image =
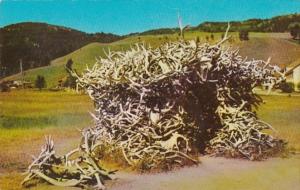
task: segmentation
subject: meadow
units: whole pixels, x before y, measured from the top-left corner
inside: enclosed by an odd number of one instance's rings
[[[0,153],[0,190],[15,189],[21,189],[20,184],[23,177],[20,172],[24,172],[31,160],[31,154],[38,154],[40,147],[44,142],[44,135],[51,135],[54,139],[58,155],[75,147],[79,141],[80,137],[79,129],[92,125],[92,120],[89,114],[93,109],[92,103],[88,96],[83,94],[77,94],[73,92],[56,92],[32,90],[20,90],[0,94],[0,142],[1,146]],[[259,180],[255,175],[256,171],[260,171],[262,175],[271,175],[270,179],[279,180],[278,174],[285,179],[286,183],[299,184],[295,182],[300,178],[300,173],[297,174],[297,168],[293,168],[294,164],[300,163],[300,159],[298,155],[300,151],[300,130],[299,126],[300,120],[300,96],[294,96],[290,97],[285,95],[283,96],[262,96],[265,103],[261,105],[257,111],[259,117],[263,120],[271,124],[277,130],[274,134],[288,141],[288,149],[296,154],[285,155],[289,159],[278,158],[260,162],[253,162],[245,161],[241,163],[249,166],[240,171],[232,172],[230,168],[223,168],[220,174],[208,177],[207,180],[198,180],[197,183],[188,183],[188,176],[183,180],[181,186],[179,186],[168,184],[176,189],[185,184],[191,186],[204,184],[211,189],[215,189],[218,184],[223,186],[227,189],[231,189],[249,183],[249,178]],[[206,171],[205,167],[212,167],[212,163],[211,158],[205,158],[209,160],[202,163],[195,172]],[[228,162],[228,166],[237,167],[241,161],[233,162],[227,159],[215,163],[222,168],[224,163]],[[38,189],[61,189],[43,184],[38,186]],[[266,182],[260,181],[263,186],[268,187],[268,179]],[[238,177],[239,184],[231,180]],[[280,172],[276,174],[272,174],[273,171]],[[199,177],[204,174],[200,173]],[[214,184],[217,179],[218,183]],[[226,177],[222,176],[226,173]],[[216,168],[211,170],[216,171]]]
[[[60,140],[65,140],[74,137],[79,137],[79,129],[86,127],[92,124],[89,111],[92,111],[92,104],[88,97],[86,96],[66,92],[62,92],[30,91],[14,91],[7,93],[1,93],[0,98],[0,142],[1,146],[0,163],[0,173],[3,170],[16,170],[22,168],[23,170],[30,160],[29,154],[36,150],[34,147],[41,146],[35,142],[44,142],[43,135],[52,135]]]

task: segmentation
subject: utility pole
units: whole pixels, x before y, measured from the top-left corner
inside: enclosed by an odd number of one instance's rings
[[[23,68],[23,63],[21,58],[19,61],[20,67],[21,81],[23,87],[24,89],[24,81]]]

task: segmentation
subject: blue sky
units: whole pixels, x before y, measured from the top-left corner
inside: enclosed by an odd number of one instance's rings
[[[4,0],[0,1],[0,27],[15,23],[31,21],[34,22],[46,22],[52,24],[61,25],[81,30],[87,32],[109,32],[119,34],[127,34],[133,32],[139,32],[151,29],[165,27],[177,27],[177,11],[181,14],[184,24],[197,25],[204,21],[219,21],[242,20],[253,18],[268,18],[283,14],[296,13],[300,13],[300,0]]]

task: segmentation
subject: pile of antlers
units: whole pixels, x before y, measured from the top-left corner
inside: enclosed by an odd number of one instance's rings
[[[108,52],[105,58],[100,58],[93,68],[88,70],[81,76],[77,76],[79,85],[85,88],[96,105],[96,113],[94,117],[96,121],[95,129],[99,130],[99,135],[107,141],[122,149],[125,158],[130,165],[134,165],[147,158],[147,168],[153,168],[163,162],[170,164],[186,164],[186,161],[198,162],[190,156],[203,146],[209,147],[213,152],[221,153],[228,149],[235,151],[245,157],[251,159],[260,157],[269,149],[280,143],[269,135],[261,132],[270,126],[258,120],[252,110],[252,106],[258,105],[261,99],[253,93],[253,88],[259,85],[268,86],[270,89],[284,79],[284,75],[278,67],[269,65],[269,61],[248,61],[241,58],[236,51],[221,48],[221,43],[227,40],[227,34],[224,39],[216,45],[200,44],[193,41],[183,41],[167,43],[156,49],[147,48],[143,45],[138,45],[125,52]],[[236,146],[239,141],[245,142]]]
[[[109,173],[104,171],[97,164],[97,154],[93,151],[95,147],[105,144],[120,150],[129,165],[141,167],[146,170],[157,168],[171,168],[178,165],[197,164],[197,153],[207,150],[218,155],[225,155],[240,156],[250,159],[257,159],[267,156],[268,152],[280,150],[284,143],[261,131],[272,127],[258,119],[251,108],[260,104],[261,99],[253,92],[253,88],[260,85],[268,86],[270,89],[284,79],[284,75],[278,67],[269,65],[269,61],[248,61],[241,58],[236,50],[222,48],[221,44],[228,39],[226,34],[224,39],[216,45],[202,44],[192,41],[181,41],[167,43],[155,49],[138,44],[126,52],[108,52],[105,58],[98,59],[95,65],[80,76],[76,72],[70,71],[77,79],[77,83],[85,89],[95,104],[95,114],[91,114],[95,120],[95,126],[85,130],[80,148],[68,154],[75,152],[80,152],[80,156],[71,165],[76,167],[72,170],[69,168],[61,174],[55,173],[52,168],[57,166],[68,167],[68,162],[65,157],[56,159],[53,152],[52,143],[48,143],[41,154],[29,169],[29,179],[37,176],[53,184],[60,180],[70,183],[69,178],[75,178],[75,186],[82,186],[93,184],[102,189],[103,178],[110,178]],[[44,177],[51,176],[51,180]],[[85,163],[85,167],[79,165]]]
[[[284,148],[285,143],[283,140],[274,138],[270,135],[262,131],[269,129],[274,130],[270,125],[260,120],[258,120],[254,113],[248,110],[244,106],[247,104],[244,102],[238,107],[233,107],[223,104],[219,106],[217,112],[222,122],[223,127],[217,132],[215,137],[210,140],[207,150],[213,152],[213,154],[218,155],[230,157],[244,157],[250,160],[258,160],[279,152]]]
[[[71,151],[65,155],[61,157],[57,157],[55,154],[54,145],[53,141],[50,137],[46,137],[46,144],[42,147],[41,152],[38,157],[34,157],[34,161],[32,163],[28,168],[26,177],[21,184],[26,187],[32,185],[33,180],[39,180],[41,179],[53,185],[65,187],[79,187],[83,188],[90,189],[90,188],[100,190],[105,188],[104,184],[104,180],[114,179],[114,171],[109,172],[104,169],[99,165],[99,161],[96,157],[95,152],[97,148],[101,144],[97,144],[95,140],[98,139],[88,130],[84,130],[82,142],[79,147]]]

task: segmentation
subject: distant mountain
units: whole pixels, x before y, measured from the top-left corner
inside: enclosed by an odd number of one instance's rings
[[[41,23],[33,23],[27,22],[25,23],[20,23],[6,26],[0,29],[0,78],[6,76],[16,73],[20,71],[20,60],[22,63],[24,71],[25,70],[32,68],[49,65],[51,60],[69,53],[92,42],[97,42],[108,43],[124,38],[115,34],[98,33],[90,34],[69,28]]]
[[[287,32],[289,24],[296,22],[300,22],[300,15],[299,13],[293,14],[278,16],[268,19],[251,19],[243,21],[230,21],[231,26],[230,31],[234,32],[242,30],[247,30],[250,32]],[[188,28],[192,31],[215,32],[225,32],[227,28],[228,22],[203,22],[197,26],[192,26]],[[179,33],[179,28],[162,28],[156,29],[146,31],[139,33],[133,33],[128,35],[153,35],[170,34]]]

